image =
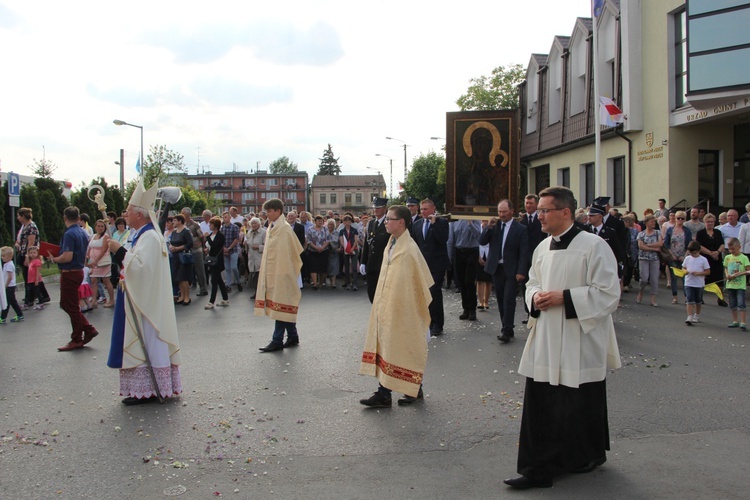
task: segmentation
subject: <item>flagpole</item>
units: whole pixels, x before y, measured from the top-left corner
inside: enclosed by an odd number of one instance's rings
[[[596,7],[592,3],[593,39],[593,66],[594,88],[594,107],[595,129],[595,158],[594,185],[595,197],[601,196],[600,182],[602,177],[600,169],[601,161],[601,121],[599,109],[601,105],[599,101],[599,80],[597,68],[599,59],[598,54],[598,27],[596,11]]]

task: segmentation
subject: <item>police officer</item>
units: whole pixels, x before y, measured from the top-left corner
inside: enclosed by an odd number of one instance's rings
[[[387,211],[387,198],[375,197],[372,203],[374,215],[367,225],[365,233],[365,241],[361,258],[360,273],[366,275],[368,296],[371,303],[373,302],[378,281],[384,252],[390,237],[386,230],[385,223],[385,219]]]

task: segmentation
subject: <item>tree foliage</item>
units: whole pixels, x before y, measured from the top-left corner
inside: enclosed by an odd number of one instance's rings
[[[323,151],[323,156],[320,160],[319,171],[318,169],[317,175],[339,175],[341,172],[341,168],[338,162],[339,158],[335,158],[330,142],[327,149]]]
[[[144,180],[144,187],[149,188],[157,179],[161,184],[169,174],[182,173],[187,175],[187,169],[184,163],[184,159],[183,155],[175,151],[169,149],[163,145],[151,146],[142,167],[142,176]]]
[[[525,68],[518,63],[506,66],[500,66],[492,70],[491,76],[482,76],[470,79],[470,85],[465,94],[458,98],[456,103],[462,111],[483,110],[517,109],[519,105],[519,98],[518,85],[525,79]]]
[[[34,175],[41,178],[47,178],[51,179],[53,174],[57,169],[57,165],[50,161],[45,158],[38,160],[34,158],[32,165],[28,166],[31,170]]]
[[[11,222],[11,216],[10,209],[6,195],[8,188],[7,181],[0,187],[0,243],[3,246],[12,246],[13,240],[10,234]]]
[[[20,207],[26,207],[32,209],[32,218],[38,227],[40,235],[40,240],[47,241],[44,226],[40,223],[42,215],[42,211],[36,186],[29,184],[22,184],[20,192]],[[19,227],[17,223],[16,227]]]
[[[269,164],[269,172],[272,174],[276,174],[291,173],[298,172],[298,164],[292,161],[286,156],[282,156]]]
[[[409,196],[413,196],[419,199],[429,198],[433,200],[438,210],[443,210],[445,202],[445,157],[441,154],[431,151],[429,153],[421,155],[413,160],[412,168],[408,175],[405,185],[405,193]]]

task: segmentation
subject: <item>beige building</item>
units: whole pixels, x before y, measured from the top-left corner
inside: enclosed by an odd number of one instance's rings
[[[372,206],[372,199],[376,196],[386,197],[386,185],[383,175],[315,175],[311,183],[310,202],[310,211],[314,214],[325,214],[329,209],[339,213],[350,212],[357,214],[366,211]]]
[[[646,207],[656,208],[658,198],[666,198],[669,206],[692,206],[702,202],[713,212],[733,206],[743,211],[750,198],[750,27],[750,2],[746,0],[619,0],[606,0],[600,16],[575,19],[571,35],[554,37],[548,54],[533,54],[530,60],[525,81],[521,86],[521,161],[529,192],[537,192],[550,185],[565,185],[576,191],[580,206],[589,204],[598,195],[611,195],[613,206],[641,213]],[[593,69],[596,64],[599,77],[599,95],[614,98],[628,119],[615,129],[603,127],[599,169],[595,164],[595,112],[598,99],[594,90]],[[598,30],[598,60],[594,62],[593,37],[594,24]]]

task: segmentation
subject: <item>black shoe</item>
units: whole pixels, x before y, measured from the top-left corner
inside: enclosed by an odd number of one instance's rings
[[[256,294],[254,294],[251,296],[251,300],[256,300]]]
[[[721,299],[717,299],[718,305],[721,307],[728,307],[728,303],[725,301]]]
[[[549,488],[553,484],[551,480],[546,481],[538,480],[534,480],[529,478],[525,476],[521,476],[511,479],[507,479],[502,481],[507,485],[513,488],[518,489],[543,488]]]
[[[443,329],[441,328],[430,328],[430,332],[432,336],[441,336],[443,333]]]
[[[527,323],[528,325],[528,319],[524,319],[522,322],[522,324],[526,325]]]
[[[299,338],[291,340],[289,339],[283,344],[283,348],[295,347],[299,345]]]
[[[386,397],[381,395],[380,392],[375,392],[370,398],[366,399],[361,399],[359,404],[372,408],[390,408],[392,405],[392,401],[391,397]]]
[[[232,291],[231,286],[228,286],[226,287],[227,293],[231,293]]]
[[[480,305],[476,307],[478,308],[476,309],[480,310],[484,310],[485,308],[484,306]]]
[[[237,288],[238,292],[242,292],[243,290],[243,289],[242,285],[238,284],[237,283]]]
[[[477,319],[476,312],[475,310],[471,310],[468,315],[468,320],[471,321],[476,321]]]
[[[464,310],[462,314],[459,317],[460,320],[467,320],[469,317],[469,312],[468,310]]]
[[[508,343],[511,339],[512,337],[506,334],[502,334],[497,337],[500,341],[502,343]]]
[[[208,292],[206,291],[202,291],[198,293],[197,292],[197,296],[204,296],[208,295]]]
[[[146,398],[142,398],[128,397],[123,399],[122,402],[125,405],[130,406],[137,405],[146,404],[159,400],[156,396]]]
[[[604,456],[599,458],[592,460],[587,464],[579,468],[572,470],[571,473],[575,473],[579,474],[592,472],[597,467],[605,463],[606,461],[606,456]]]
[[[415,397],[405,395],[399,399],[397,402],[399,406],[405,406],[410,405],[416,402],[424,399],[422,388],[420,388],[417,396]]]
[[[271,352],[283,350],[284,346],[283,344],[274,342],[271,342],[266,346],[258,349],[261,351],[264,352]]]

